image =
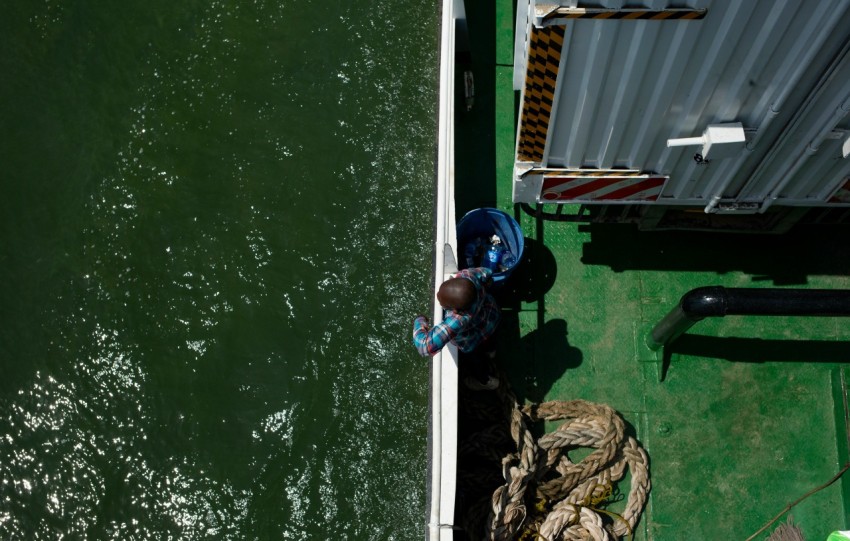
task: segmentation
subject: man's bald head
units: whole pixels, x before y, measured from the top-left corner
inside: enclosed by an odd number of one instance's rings
[[[465,278],[451,278],[443,283],[440,287],[437,294],[437,299],[443,308],[462,311],[467,310],[471,307],[476,297],[476,292],[474,284],[469,280]]]

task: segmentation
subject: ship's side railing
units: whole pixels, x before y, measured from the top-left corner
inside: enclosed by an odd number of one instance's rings
[[[455,90],[455,58],[458,21],[466,21],[463,0],[443,0],[442,6],[439,90],[436,221],[434,276],[434,307],[432,322],[436,325],[443,320],[443,311],[436,299],[436,292],[442,282],[451,274],[457,271],[456,250],[454,142]],[[453,538],[457,459],[457,418],[458,356],[456,348],[451,344],[433,357],[431,367],[430,471],[426,539],[430,541],[451,541]]]

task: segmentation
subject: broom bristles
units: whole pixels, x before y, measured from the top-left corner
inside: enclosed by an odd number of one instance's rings
[[[793,524],[793,517],[789,516],[787,523],[780,524],[767,539],[767,541],[806,541],[801,530],[797,525]]]

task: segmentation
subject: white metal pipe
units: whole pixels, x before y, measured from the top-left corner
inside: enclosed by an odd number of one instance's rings
[[[667,140],[667,147],[677,147],[684,146],[703,145],[705,142],[705,137],[700,137],[680,138]]]

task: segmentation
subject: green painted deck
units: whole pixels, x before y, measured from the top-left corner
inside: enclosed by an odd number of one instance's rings
[[[473,207],[496,206],[518,217],[527,239],[526,259],[513,277],[511,291],[502,296],[505,321],[498,358],[519,398],[529,401],[582,399],[610,404],[631,424],[651,459],[652,492],[637,531],[637,540],[746,539],[797,498],[832,478],[848,460],[848,431],[844,393],[850,381],[850,320],[838,318],[729,317],[702,321],[664,351],[669,363],[665,381],[659,382],[660,362],[644,344],[646,333],[691,288],[702,286],[850,289],[850,230],[824,226],[799,227],[784,235],[759,235],[640,232],[628,225],[586,225],[538,220],[512,206],[510,188],[518,98],[511,88],[514,14],[511,0],[498,0],[494,14],[491,2],[467,1],[476,85],[476,108],[459,119],[456,155],[458,160],[458,218]],[[830,531],[850,528],[850,473],[841,480],[803,501],[790,512],[809,541],[825,540]],[[778,522],[757,539],[765,539]]]

